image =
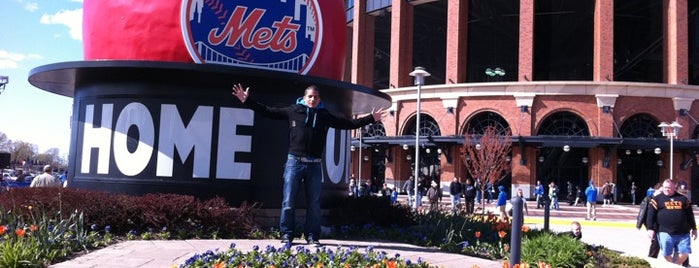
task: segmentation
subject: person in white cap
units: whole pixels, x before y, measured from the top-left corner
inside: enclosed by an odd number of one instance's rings
[[[43,173],[40,175],[34,178],[31,182],[30,187],[61,187],[62,185],[61,181],[51,174],[52,168],[50,165],[45,165],[43,169]]]
[[[439,207],[439,202],[440,202],[442,198],[442,194],[441,189],[437,186],[440,186],[435,181],[431,181],[431,186],[428,190],[426,194],[430,203],[430,211],[438,211]]]

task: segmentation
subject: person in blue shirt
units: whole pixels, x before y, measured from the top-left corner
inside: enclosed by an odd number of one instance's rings
[[[652,197],[654,195],[655,191],[655,189],[651,186],[647,189],[646,193],[646,197]]]
[[[506,211],[506,207],[508,198],[507,194],[505,191],[505,187],[501,185],[501,186],[498,187],[499,191],[497,202],[496,206],[498,207],[500,214],[500,218],[503,222],[508,220],[508,215]]]
[[[65,170],[59,177],[60,180],[62,185],[64,186],[62,187],[66,187],[67,185],[67,176],[68,170]]]
[[[540,180],[538,181],[537,182],[537,186],[535,187],[535,191],[536,199],[537,209],[542,207],[544,206],[543,202],[544,203],[543,197],[545,192],[544,186],[542,185]]]
[[[590,183],[588,187],[586,188],[585,192],[587,204],[587,215],[586,220],[596,220],[596,206],[598,191],[593,182],[591,180]]]
[[[390,194],[390,200],[391,204],[395,204],[397,202],[398,196],[398,189],[395,188],[395,186],[393,190]]]

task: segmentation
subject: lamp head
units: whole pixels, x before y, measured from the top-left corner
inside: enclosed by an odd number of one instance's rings
[[[420,66],[416,67],[415,67],[414,71],[413,71],[408,75],[415,77],[415,85],[424,85],[424,78],[429,76],[431,75],[430,73],[426,71],[424,67],[418,67]]]

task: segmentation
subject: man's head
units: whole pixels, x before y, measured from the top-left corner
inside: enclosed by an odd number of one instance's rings
[[[47,173],[49,173],[53,170],[52,169],[51,165],[46,165],[43,167],[43,171]]]
[[[672,195],[675,193],[676,187],[675,183],[671,179],[667,179],[663,182],[662,189],[662,193],[668,196]]]
[[[314,85],[311,85],[306,88],[303,99],[306,105],[310,108],[316,108],[320,103],[320,97],[318,88]]]
[[[575,234],[576,236],[580,236],[581,230],[581,226],[579,222],[575,221],[571,222],[571,232]]]

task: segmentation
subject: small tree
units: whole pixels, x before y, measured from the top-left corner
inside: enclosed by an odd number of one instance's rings
[[[487,126],[482,134],[474,134],[466,135],[464,144],[460,151],[461,159],[465,165],[474,182],[478,184],[478,189],[481,193],[484,198],[486,189],[488,183],[495,184],[506,177],[511,172],[508,160],[511,150],[511,135],[509,129],[502,131],[493,126]]]

